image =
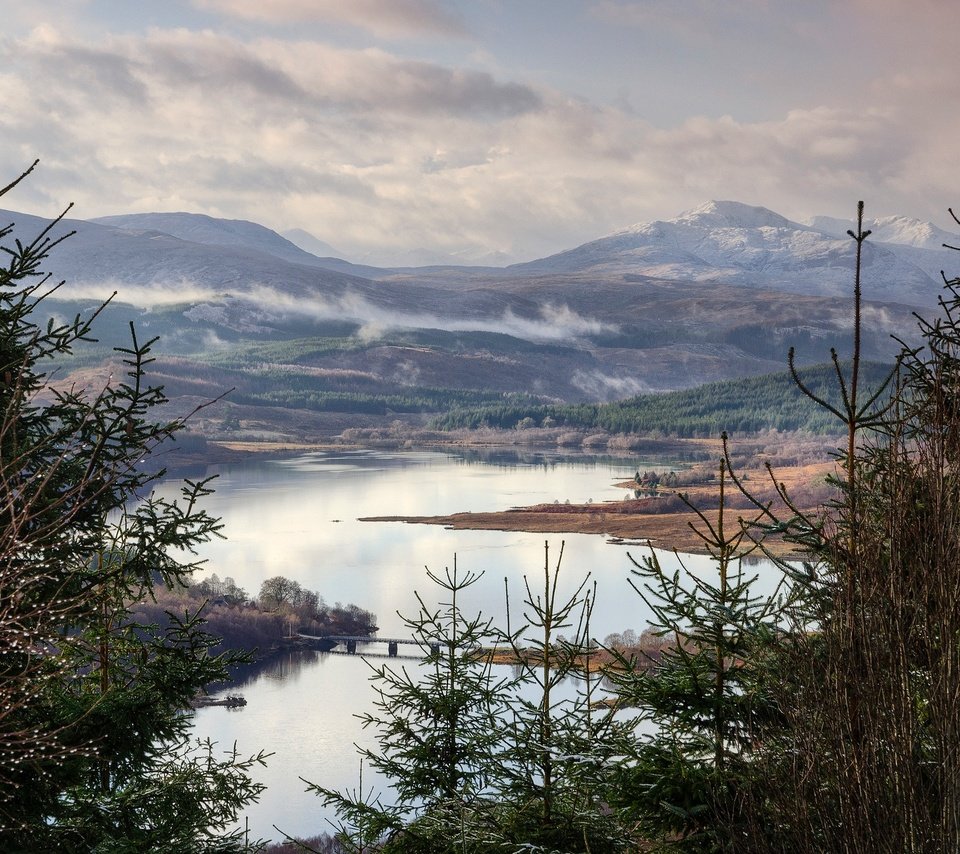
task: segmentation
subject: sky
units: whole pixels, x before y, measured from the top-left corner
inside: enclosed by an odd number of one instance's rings
[[[40,166],[0,207],[52,216],[72,201],[77,218],[136,212],[185,211],[258,222],[276,230],[304,229],[351,260],[394,264],[414,249],[505,262],[543,257],[637,223],[667,218],[716,198],[765,206],[795,221],[819,214],[849,218],[862,198],[869,214],[912,216],[950,228],[947,207],[960,202],[957,142],[960,135],[960,78],[953,62],[960,25],[960,4],[946,0],[144,0],[0,0],[0,185],[40,158]]]

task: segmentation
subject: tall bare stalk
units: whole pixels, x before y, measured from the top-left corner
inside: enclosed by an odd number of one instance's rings
[[[785,726],[769,732],[758,760],[771,784],[756,805],[750,850],[802,852],[952,852],[960,850],[960,580],[956,560],[960,539],[960,414],[955,392],[960,386],[960,280],[948,281],[937,320],[919,320],[925,346],[902,352],[886,404],[878,405],[883,388],[866,397],[858,386],[860,361],[860,271],[864,240],[862,205],[858,206],[857,249],[854,302],[854,349],[848,375],[832,352],[842,405],[836,406],[808,391],[790,362],[795,379],[809,397],[838,416],[846,429],[846,447],[838,456],[845,476],[836,480],[840,493],[822,521],[797,515],[778,524],[810,549],[810,560],[794,576],[799,605],[777,648],[776,688]]]

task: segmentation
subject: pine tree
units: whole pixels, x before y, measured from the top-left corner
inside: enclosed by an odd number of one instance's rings
[[[499,637],[489,618],[464,616],[460,597],[482,577],[480,573],[459,571],[455,562],[441,575],[427,570],[427,576],[448,600],[433,608],[417,592],[418,615],[403,619],[424,656],[414,671],[391,664],[372,665],[371,681],[377,696],[374,712],[360,716],[364,727],[376,728],[378,749],[361,751],[364,763],[388,778],[396,795],[392,804],[360,786],[355,792],[342,793],[310,784],[326,803],[335,807],[343,823],[339,835],[349,850],[395,852],[402,854],[484,851],[483,842],[495,828],[495,817],[488,797],[500,736],[498,720],[511,679],[494,677],[488,648]]]
[[[590,638],[590,617],[595,596],[587,575],[569,596],[558,595],[564,545],[551,569],[549,543],[545,543],[542,590],[525,579],[524,624],[512,631],[508,596],[508,625],[505,638],[519,672],[502,721],[501,769],[492,782],[498,804],[498,833],[489,840],[490,850],[541,852],[618,852],[633,841],[630,829],[611,808],[611,770],[628,755],[633,723],[615,716],[616,708],[600,702],[606,696],[600,687],[601,675],[592,661],[599,646]]]
[[[777,632],[785,602],[779,587],[772,593],[757,594],[757,576],[748,572],[743,560],[758,548],[747,534],[750,523],[732,517],[725,505],[729,479],[725,459],[719,464],[719,503],[713,514],[694,507],[699,521],[695,530],[712,560],[712,571],[689,570],[679,557],[680,568],[669,573],[655,552],[635,562],[633,586],[654,616],[652,630],[669,641],[658,660],[620,657],[620,667],[610,672],[621,702],[638,709],[645,734],[639,736],[627,761],[614,771],[616,806],[637,823],[641,838],[664,849],[695,852],[736,851],[747,819],[742,806],[758,783],[752,764],[753,748],[777,714],[766,686],[765,650]]]
[[[464,618],[459,596],[480,577],[448,570],[443,576],[427,574],[451,598],[438,610],[430,609],[419,595],[420,613],[406,622],[426,654],[417,674],[385,664],[374,668],[372,680],[378,695],[375,713],[362,716],[363,724],[376,727],[379,749],[362,751],[364,763],[384,774],[397,795],[391,804],[370,789],[341,793],[310,784],[343,819],[339,838],[353,851],[414,852],[476,854],[495,851],[616,853],[632,842],[632,836],[610,807],[610,767],[626,754],[630,725],[615,719],[613,708],[597,709],[600,676],[589,662],[597,647],[588,640],[592,595],[585,595],[586,579],[570,597],[558,597],[559,561],[551,571],[548,547],[545,551],[543,594],[534,594],[527,585],[523,626],[504,632],[480,617]],[[513,676],[494,677],[489,647],[498,645],[515,667]],[[573,628],[573,636],[565,640],[559,632]]]
[[[195,567],[190,552],[219,531],[219,523],[198,505],[208,490],[206,482],[188,483],[179,502],[147,497],[150,483],[162,474],[143,465],[151,452],[182,429],[182,420],[156,423],[152,413],[166,401],[161,390],[146,383],[152,342],[140,342],[131,326],[131,345],[119,348],[127,375],[94,391],[56,386],[44,371],[79,342],[90,339],[94,317],[38,323],[44,300],[61,286],[40,272],[44,260],[60,241],[61,215],[34,238],[12,240],[13,225],[0,229],[6,264],[0,271],[0,847],[5,851],[220,851],[245,849],[240,833],[227,831],[238,811],[258,793],[247,772],[263,755],[242,760],[233,750],[221,757],[212,745],[190,747],[185,707],[204,684],[224,678],[227,660],[208,654],[214,643],[195,614],[185,614],[165,628],[132,626],[129,607],[160,584],[182,584]],[[11,191],[33,166],[0,193]]]

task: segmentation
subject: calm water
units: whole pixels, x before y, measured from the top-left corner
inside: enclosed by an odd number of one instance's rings
[[[542,579],[545,541],[550,545],[551,565],[565,541],[560,587],[572,591],[588,572],[598,588],[591,633],[597,638],[631,627],[639,632],[648,622],[646,608],[627,583],[631,564],[626,552],[641,557],[645,548],[609,544],[600,536],[445,530],[437,526],[360,522],[358,517],[384,515],[436,515],[466,510],[485,511],[543,502],[621,500],[627,493],[613,484],[630,479],[637,468],[677,468],[676,462],[632,459],[569,460],[547,457],[520,460],[504,456],[481,462],[445,453],[342,452],[309,454],[290,459],[259,462],[223,468],[207,508],[224,519],[226,539],[213,542],[204,550],[209,572],[232,577],[253,596],[267,577],[282,574],[321,594],[327,602],[355,603],[376,613],[382,636],[404,636],[401,614],[416,614],[415,589],[431,605],[438,596],[426,577],[425,566],[440,572],[456,558],[459,569],[485,573],[462,601],[466,613],[482,612],[504,625],[504,578],[509,586],[515,626],[526,574],[534,586]],[[250,754],[263,747],[276,753],[259,777],[270,788],[248,814],[252,835],[280,838],[273,825],[293,835],[308,835],[327,829],[325,812],[316,798],[305,793],[300,776],[335,789],[356,788],[358,765],[354,743],[372,743],[372,734],[361,729],[354,715],[370,708],[369,669],[360,657],[335,654],[280,658],[235,687],[249,702],[243,709],[206,708],[195,714],[195,733]],[[711,571],[706,558],[690,557],[687,564],[698,573]],[[161,490],[173,495],[178,484],[169,482]]]

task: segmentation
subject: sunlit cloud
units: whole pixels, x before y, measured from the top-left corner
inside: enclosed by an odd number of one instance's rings
[[[73,200],[79,218],[129,212],[185,210],[260,222],[278,230],[301,227],[358,260],[385,265],[412,249],[468,254],[500,253],[509,260],[526,260],[565,249],[640,221],[664,219],[716,197],[764,205],[796,221],[816,214],[849,215],[858,199],[866,198],[873,214],[898,213],[932,220],[957,198],[948,181],[959,118],[943,105],[955,102],[960,84],[930,57],[897,46],[893,25],[867,18],[862,34],[888,47],[898,59],[883,75],[826,86],[822,79],[808,97],[779,105],[760,121],[737,115],[690,115],[674,123],[657,123],[639,111],[548,87],[520,70],[495,74],[433,54],[391,50],[382,43],[351,47],[303,34],[292,40],[271,24],[302,20],[347,22],[369,6],[371,20],[403,19],[413,31],[462,26],[433,16],[435,2],[289,3],[257,4],[265,27],[248,40],[231,31],[165,28],[110,33],[97,40],[67,26],[39,22],[29,33],[0,41],[1,173],[12,176],[39,155],[42,167],[4,205],[48,213]],[[589,7],[604,27],[618,15],[654,28],[676,13],[673,4],[608,2]],[[910,21],[903,4],[887,0],[908,44],[930,33],[934,47],[946,42],[929,3]],[[205,9],[240,19],[256,11],[242,0],[206,0]],[[756,0],[757,15],[768,25],[787,7],[782,2]],[[719,26],[733,5],[696,3]],[[656,80],[624,82],[655,89]]]
[[[324,22],[348,24],[386,37],[463,36],[466,32],[463,22],[445,5],[435,0],[351,0],[347,3],[340,0],[271,0],[267,3],[260,0],[192,0],[196,6],[243,18],[273,22]]]

